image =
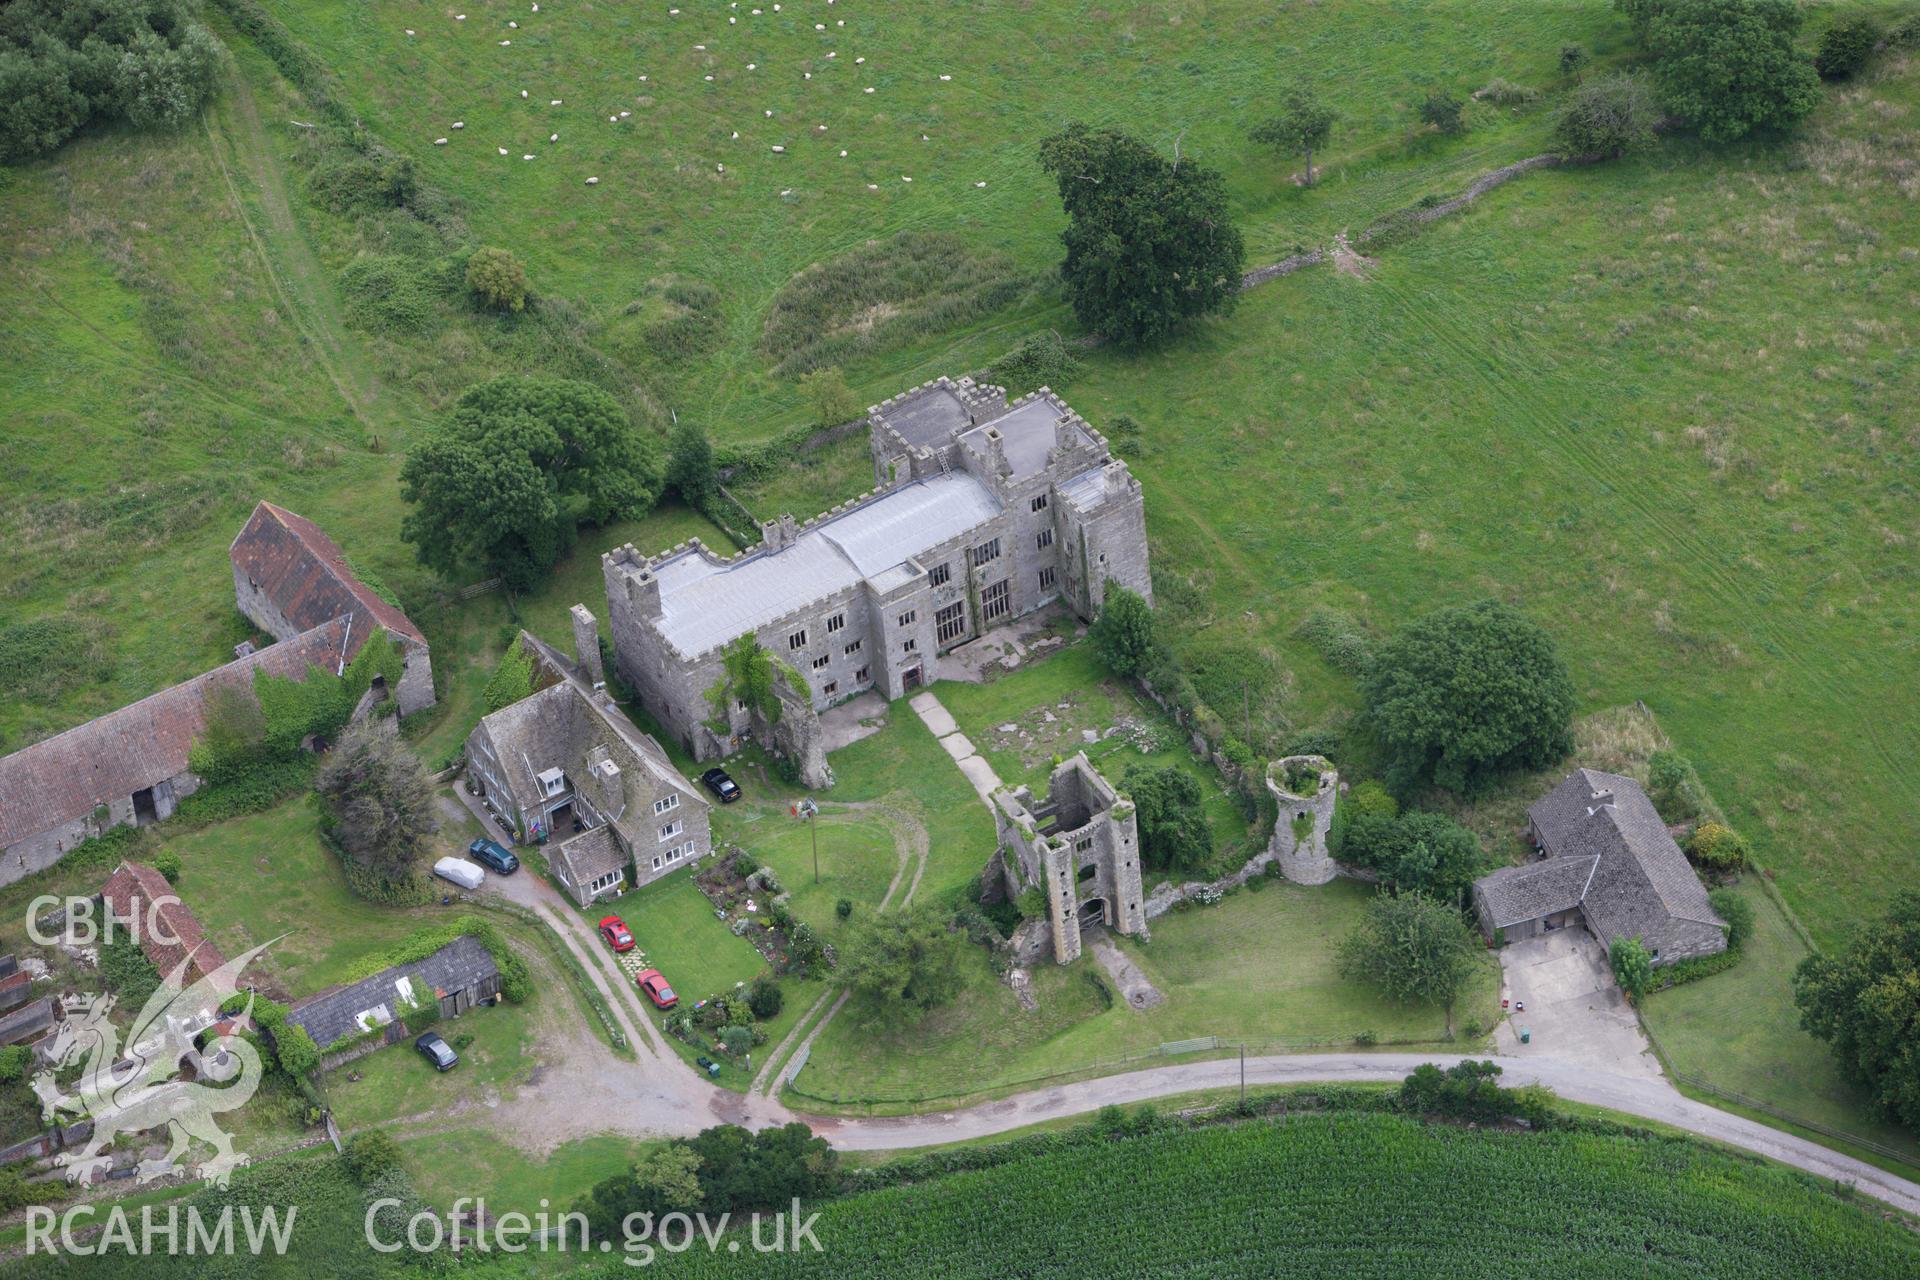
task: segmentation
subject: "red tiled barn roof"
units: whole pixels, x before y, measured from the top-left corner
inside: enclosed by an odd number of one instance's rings
[[[188,981],[218,969],[226,960],[217,947],[207,939],[197,918],[179,899],[172,886],[156,868],[126,861],[117,867],[103,887],[102,896],[117,921],[134,920],[135,937],[147,957],[165,978],[188,956],[197,972],[184,975]]]
[[[262,500],[230,547],[231,562],[272,599],[281,612],[296,628],[307,629],[348,613],[370,614],[389,630],[424,644],[424,638],[402,611],[388,603],[356,576],[339,546],[312,521]]]
[[[335,674],[356,654],[369,628],[350,617],[338,618],[0,759],[0,848],[87,814],[99,805],[122,799],[186,771],[190,746],[203,728],[207,693],[218,684],[241,680],[251,683],[255,671],[303,680],[311,665]]]

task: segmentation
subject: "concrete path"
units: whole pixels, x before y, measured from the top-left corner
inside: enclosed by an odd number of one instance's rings
[[[1517,1058],[1552,1057],[1589,1063],[1599,1069],[1623,1076],[1662,1077],[1661,1066],[1645,1037],[1638,1020],[1618,987],[1601,943],[1583,928],[1566,928],[1505,946],[1499,953],[1503,974],[1501,996],[1514,1002],[1508,1019],[1496,1029],[1495,1040],[1500,1053]],[[1531,1031],[1531,1043],[1521,1044],[1518,1034],[1521,1027]]]
[[[952,715],[930,690],[922,690],[909,700],[909,705],[933,734],[971,784],[982,802],[992,807],[991,795],[1003,785],[990,764],[978,753],[969,739],[962,733]]]

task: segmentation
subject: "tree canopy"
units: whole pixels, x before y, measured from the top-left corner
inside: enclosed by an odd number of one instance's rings
[[[1505,604],[1490,600],[1438,611],[1412,623],[1381,648],[1363,683],[1371,725],[1395,758],[1395,769],[1405,783],[1429,781],[1469,794],[1507,771],[1549,766],[1572,750],[1573,687],[1548,635],[1535,623]]]
[[[1450,1012],[1454,1001],[1471,972],[1475,946],[1464,919],[1455,908],[1419,893],[1392,895],[1379,893],[1369,902],[1363,922],[1339,945],[1338,966],[1343,978],[1372,985],[1393,1000],[1411,1003],[1439,1003]]]
[[[1397,816],[1371,807],[1356,811],[1343,826],[1343,835],[1337,855],[1344,862],[1378,872],[1384,884],[1397,891],[1417,890],[1444,901],[1459,905],[1485,861],[1477,836],[1445,814],[1415,810]]]
[[[1212,834],[1204,812],[1204,792],[1199,780],[1190,772],[1175,766],[1158,767],[1136,764],[1127,769],[1122,784],[1126,794],[1134,802],[1144,865],[1157,870],[1192,871],[1204,866],[1212,854]]]
[[[712,445],[704,429],[690,419],[676,424],[669,438],[669,457],[665,479],[686,504],[696,510],[701,510],[715,495],[720,483],[714,460]]]
[[[1277,101],[1277,113],[1255,127],[1250,134],[1251,141],[1281,149],[1289,153],[1303,152],[1305,159],[1305,185],[1310,186],[1314,183],[1313,152],[1326,143],[1338,115],[1327,104],[1302,85],[1294,85],[1282,92]]]
[[[1040,142],[1040,167],[1056,181],[1068,219],[1062,276],[1077,317],[1084,325],[1118,342],[1137,345],[1160,339],[1196,317],[1229,309],[1238,291],[1245,255],[1242,239],[1229,214],[1222,175],[1185,158],[1169,161],[1143,142],[1115,129],[1095,129],[1077,122]]]
[[[1570,156],[1597,156],[1616,157],[1648,144],[1653,139],[1659,111],[1651,91],[1641,78],[1616,74],[1580,84],[1570,96],[1555,122],[1555,140],[1561,151]]]
[[[1896,893],[1887,916],[1864,927],[1842,953],[1813,955],[1802,961],[1794,976],[1795,999],[1804,1029],[1830,1046],[1845,1073],[1868,1089],[1884,1114],[1920,1131],[1920,891]]]
[[[1141,595],[1115,582],[1108,581],[1097,616],[1088,633],[1098,655],[1111,670],[1124,677],[1137,676],[1146,669],[1152,656],[1155,639],[1155,622],[1152,608]]]
[[[884,914],[867,914],[856,921],[846,944],[841,948],[838,971],[854,989],[878,1002],[883,1013],[932,1008],[950,1001],[964,983],[961,966],[966,960],[966,936],[951,930],[946,915],[928,903]]]
[[[415,546],[420,561],[450,579],[477,569],[517,591],[529,588],[574,544],[580,523],[596,525],[644,514],[658,497],[664,477],[654,440],[634,429],[614,399],[597,387],[571,380],[505,375],[467,389],[448,418],[411,453],[401,471],[401,494],[413,507],[402,522],[402,536]]]
[[[439,829],[434,806],[434,789],[418,757],[402,743],[388,721],[367,719],[348,727],[320,767],[314,784],[327,811],[331,833],[351,860],[384,885],[409,884],[431,847],[430,837]]]
[[[1615,980],[1630,1000],[1637,1004],[1642,1000],[1651,986],[1653,968],[1651,955],[1639,937],[1620,937],[1614,939],[1609,950],[1609,958]]]
[[[0,161],[14,162],[53,150],[93,120],[122,120],[135,126],[176,126],[190,119],[211,92],[218,63],[219,45],[185,0],[10,0],[0,7]]]
[[[1793,45],[1805,13],[1793,0],[1615,0],[1628,13],[1654,59],[1654,76],[1666,108],[1710,141],[1729,142],[1756,130],[1789,128],[1811,112],[1818,101],[1818,76],[1812,64]]]

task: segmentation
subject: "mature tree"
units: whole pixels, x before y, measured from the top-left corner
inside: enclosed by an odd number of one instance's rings
[[[430,837],[438,830],[432,785],[418,757],[401,743],[391,723],[369,718],[347,728],[318,771],[315,786],[330,816],[332,835],[356,864],[387,885],[409,883],[431,846]]]
[[[1584,68],[1591,62],[1591,55],[1584,46],[1577,44],[1563,45],[1559,55],[1559,67],[1561,74],[1573,78],[1577,83],[1581,81]]]
[[[1644,30],[1647,48],[1654,58],[1654,75],[1666,108],[1710,141],[1733,141],[1753,131],[1791,127],[1813,110],[1818,101],[1817,72],[1793,44],[1803,19],[1803,9],[1793,0],[1634,0],[1628,7]]]
[[[1294,85],[1282,92],[1278,104],[1278,113],[1255,127],[1250,134],[1252,142],[1273,146],[1287,153],[1303,152],[1305,159],[1305,186],[1314,184],[1313,152],[1326,143],[1338,115],[1327,104],[1303,86]]]
[[[712,723],[723,728],[728,722],[732,705],[737,702],[756,712],[769,722],[777,723],[781,716],[777,681],[781,673],[774,656],[749,632],[729,642],[722,651],[722,678],[704,694],[712,714]]]
[[[838,426],[863,416],[863,407],[841,370],[836,365],[812,370],[801,377],[800,384],[812,408],[815,422],[822,427]]]
[[[1411,1003],[1440,1003],[1450,1018],[1453,1003],[1472,970],[1475,945],[1464,919],[1456,908],[1418,893],[1394,895],[1379,893],[1369,902],[1363,922],[1338,947],[1339,972],[1349,980],[1373,985],[1393,1000]]]
[[[1616,157],[1648,144],[1654,138],[1659,112],[1650,89],[1637,77],[1618,74],[1580,85],[1567,100],[1555,123],[1555,140],[1561,151],[1567,155]]]
[[[1041,167],[1057,184],[1068,219],[1062,277],[1080,322],[1116,341],[1136,345],[1158,340],[1196,317],[1229,309],[1236,295],[1244,263],[1244,244],[1229,212],[1222,176],[1187,159],[1167,160],[1146,144],[1122,132],[1075,123],[1040,143]]]
[[[1820,76],[1830,79],[1846,79],[1865,67],[1879,39],[1879,26],[1870,15],[1856,14],[1835,22],[1823,33],[1814,58],[1814,66]]]
[[[1376,732],[1395,757],[1396,769],[1409,783],[1429,779],[1452,790],[1472,792],[1506,771],[1549,766],[1572,750],[1573,686],[1546,633],[1523,615],[1501,603],[1490,600],[1438,611],[1412,623],[1381,648],[1363,683],[1369,717]]]
[[[699,1158],[698,1177],[703,1208],[710,1213],[783,1207],[796,1198],[815,1198],[833,1189],[837,1179],[837,1155],[825,1140],[814,1136],[805,1124],[794,1122],[754,1133],[734,1124],[708,1127],[685,1144]]]
[[[1138,676],[1146,670],[1153,654],[1155,642],[1155,618],[1151,607],[1141,595],[1109,579],[1106,585],[1102,605],[1088,632],[1096,652],[1111,671],[1124,677]]]
[[[929,1009],[950,1001],[964,983],[962,967],[968,959],[966,936],[951,929],[946,915],[931,904],[920,904],[885,914],[868,914],[854,922],[847,942],[840,950],[839,972],[854,989],[871,998],[889,1015],[911,1008]]]
[[[633,428],[618,404],[600,388],[570,380],[505,375],[467,389],[448,418],[411,453],[401,471],[401,495],[413,507],[402,522],[402,537],[414,544],[420,561],[451,579],[477,569],[517,591],[530,588],[574,543],[580,523],[595,525],[643,514],[655,502],[662,484],[662,469],[654,441]]]
[[[1443,901],[1459,905],[1486,861],[1477,836],[1445,814],[1423,811],[1411,811],[1400,816],[1385,839],[1375,849],[1373,866],[1396,892],[1416,890]]]
[[[1371,866],[1372,851],[1393,829],[1400,812],[1398,803],[1379,781],[1369,780],[1356,785],[1339,798],[1328,836],[1329,851],[1334,857],[1353,864]]]
[[[627,1170],[600,1181],[573,1208],[587,1217],[589,1233],[596,1239],[619,1240],[623,1235],[623,1223],[632,1215],[652,1215],[656,1217],[675,1212],[690,1212],[703,1207],[703,1195],[698,1173],[703,1159],[684,1141],[672,1141],[642,1156]]]
[[[1143,861],[1148,867],[1161,870],[1190,871],[1204,866],[1212,854],[1212,834],[1204,810],[1204,792],[1197,776],[1176,766],[1155,767],[1137,764],[1129,767],[1122,782],[1126,794],[1135,804]]]
[[[1814,955],[1802,961],[1794,977],[1795,999],[1804,1029],[1830,1046],[1844,1072],[1870,1090],[1881,1110],[1910,1128],[1920,1130],[1920,893],[1909,890],[1894,895],[1889,913],[1881,920],[1865,926],[1842,953]]]
[[[466,281],[468,288],[483,306],[494,310],[518,313],[524,309],[528,293],[528,282],[523,266],[509,250],[484,246],[469,257],[466,269]]]
[[[688,506],[700,511],[715,495],[720,483],[715,465],[712,446],[705,431],[690,419],[676,425],[669,439],[669,459],[666,472],[666,481]]]
[[[1615,980],[1630,1000],[1638,1005],[1651,986],[1653,970],[1651,954],[1639,938],[1616,937],[1609,949],[1610,961]]]
[[[190,120],[211,92],[218,66],[219,46],[187,0],[11,0],[0,7],[0,162],[14,162],[52,150],[92,120],[123,120],[137,127],[176,126]]]
[[[1419,117],[1423,123],[1431,125],[1441,133],[1456,134],[1464,131],[1464,101],[1448,90],[1435,88],[1429,92],[1419,108]]]

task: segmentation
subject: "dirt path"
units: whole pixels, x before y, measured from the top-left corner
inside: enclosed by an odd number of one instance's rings
[[[300,332],[313,357],[371,438],[392,437],[405,421],[382,394],[365,353],[348,333],[330,275],[315,256],[294,215],[285,174],[263,126],[250,86],[229,57],[223,67],[222,92],[202,118],[233,208],[247,231],[267,280],[284,313]]]

